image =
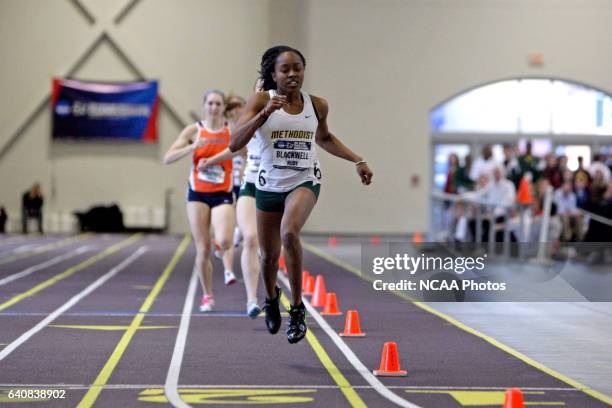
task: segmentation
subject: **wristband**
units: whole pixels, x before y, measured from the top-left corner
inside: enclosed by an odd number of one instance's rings
[[[361,160],[357,162],[355,162],[355,164],[356,166],[361,164],[365,164],[366,162],[365,160]]]

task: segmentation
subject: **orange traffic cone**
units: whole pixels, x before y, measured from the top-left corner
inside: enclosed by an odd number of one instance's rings
[[[519,388],[511,388],[506,390],[503,408],[524,408],[524,402],[522,393]]]
[[[376,235],[372,236],[371,235],[370,242],[373,246],[377,246],[380,245],[381,241],[380,237]]]
[[[337,304],[336,295],[334,292],[328,292],[326,295],[326,300],[324,309],[322,313],[320,314],[325,315],[341,315],[342,313],[338,308]]]
[[[287,274],[287,270],[286,265],[284,258],[281,253],[281,255],[279,257],[279,269],[282,270],[285,275]]]
[[[303,287],[302,294],[305,295],[312,295],[314,291],[315,285],[315,279],[313,276],[309,275],[306,277],[305,284],[303,281]]]
[[[525,176],[520,181],[517,196],[517,203],[523,205],[530,205],[533,201],[533,199],[529,181]]]
[[[360,327],[358,311],[354,310],[349,310],[346,315],[344,332],[339,333],[340,336],[345,337],[365,337],[365,333],[362,332]]]
[[[417,232],[414,233],[413,238],[413,242],[415,245],[419,245],[423,243],[423,237],[421,233],[417,231]]]
[[[382,353],[381,358],[380,368],[377,370],[373,370],[373,374],[377,376],[391,376],[395,377],[402,376],[407,376],[407,372],[400,369],[399,359],[397,350],[397,346],[395,342],[385,342]]]
[[[315,285],[314,291],[312,297],[311,304],[316,307],[322,307],[325,305],[326,291],[325,284],[323,276],[319,274],[316,276]]]
[[[304,270],[302,273],[302,291],[303,293],[306,289],[306,285],[307,279],[310,275],[308,271]]]
[[[333,247],[335,247],[337,244],[337,238],[334,236],[330,236],[328,240],[328,246]]]

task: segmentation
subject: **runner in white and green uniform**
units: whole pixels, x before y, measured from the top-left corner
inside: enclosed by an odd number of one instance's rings
[[[259,140],[255,137],[248,142],[247,147],[247,157],[241,187],[239,194],[240,197],[247,196],[255,198],[256,196],[256,189],[255,185],[257,178],[261,158],[259,146]]]
[[[291,114],[281,109],[274,111],[257,131],[254,140],[259,141],[261,159],[256,179],[256,187],[258,191],[256,196],[258,209],[263,211],[276,212],[283,212],[287,196],[298,187],[305,187],[311,190],[317,199],[319,194],[322,175],[318,161],[315,145],[315,135],[318,125],[318,115],[315,111],[310,96],[302,91],[300,95],[303,102],[303,110],[297,114]],[[268,90],[270,99],[278,95],[276,90]]]
[[[305,308],[301,300],[302,252],[299,235],[318,198],[322,176],[317,157],[315,143],[331,154],[355,163],[357,172],[363,184],[371,184],[372,173],[364,160],[343,144],[327,128],[328,105],[324,99],[300,91],[304,78],[305,59],[299,51],[284,45],[268,49],[262,57],[260,74],[263,81],[264,92],[258,92],[250,98],[238,122],[229,147],[231,151],[238,151],[248,144],[257,132],[255,139],[260,146],[261,160],[256,179],[257,227],[260,239],[261,265],[267,293],[265,308],[267,329],[274,335],[280,329],[281,321],[279,303],[280,289],[277,285],[278,261],[282,244],[291,288],[291,305],[287,335],[289,343],[297,343],[306,335]]]

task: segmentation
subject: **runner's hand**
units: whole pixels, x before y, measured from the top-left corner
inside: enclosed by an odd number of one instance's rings
[[[356,168],[357,172],[361,179],[363,185],[370,185],[372,181],[373,175],[372,171],[370,169],[367,164],[368,163],[363,162],[363,163],[357,165]]]
[[[197,166],[198,171],[202,171],[206,169],[208,165],[208,160],[203,158],[199,160]]]
[[[275,111],[280,109],[284,106],[288,105],[287,101],[287,97],[284,95],[276,95],[271,98],[270,99],[267,104],[264,108],[263,111],[266,116],[270,115]]]

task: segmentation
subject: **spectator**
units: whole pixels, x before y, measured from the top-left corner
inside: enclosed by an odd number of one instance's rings
[[[593,180],[595,179],[597,172],[601,172],[602,178],[603,183],[607,185],[611,179],[611,173],[609,168],[604,162],[604,156],[599,154],[593,155],[593,161],[589,168],[589,174]]]
[[[449,157],[447,176],[446,183],[444,189],[445,193],[453,194],[457,192],[457,187],[455,183],[456,174],[459,169],[459,158],[455,153],[451,153]]]
[[[581,229],[582,221],[580,213],[578,210],[576,195],[573,191],[571,181],[565,181],[560,188],[555,191],[553,200],[557,207],[557,211],[562,225],[562,241],[575,241],[581,239]]]
[[[23,194],[22,199],[22,232],[27,235],[28,231],[28,222],[30,218],[34,218],[37,222],[38,230],[42,235],[43,231],[43,221],[42,208],[44,200],[42,192],[39,184],[35,183],[30,189]]]
[[[589,221],[588,229],[583,241],[590,242],[589,247],[590,253],[587,260],[590,263],[596,263],[605,259],[605,252],[609,245],[609,241],[612,234],[612,227],[591,218]],[[585,206],[585,210],[608,219],[612,219],[612,186],[600,186],[594,187],[591,201]]]
[[[577,206],[579,208],[584,208],[589,201],[589,191],[588,187],[586,183],[586,178],[580,177],[575,179],[574,184],[574,192],[576,196]]]
[[[5,206],[0,206],[0,233],[5,233],[6,231],[5,226],[6,228],[6,224],[8,217],[7,213],[4,207]]]
[[[536,157],[532,155],[532,144],[529,140],[526,144],[526,149],[525,154],[519,157],[518,162],[520,171],[520,175],[519,180],[527,173],[531,173],[532,177],[534,181],[538,180],[541,176],[540,160]]]
[[[546,165],[543,172],[543,176],[547,179],[554,189],[558,189],[562,183],[562,173],[561,173],[557,162],[557,158],[552,154],[547,154],[545,160],[546,158]]]
[[[520,169],[516,153],[516,149],[510,144],[503,144],[504,159],[503,163],[506,174],[506,177],[514,183],[517,189],[520,182]]]
[[[494,170],[494,176],[493,180],[484,190],[483,198],[491,202],[495,202],[501,205],[494,208],[493,212],[496,217],[505,215],[505,208],[514,205],[516,198],[516,189],[511,181],[505,178],[505,173],[503,167],[498,165]]]
[[[506,179],[503,166],[498,165],[493,169],[494,176],[492,182],[486,182],[484,178],[480,184],[480,188],[474,192],[465,195],[480,198],[491,203],[500,204],[497,206],[493,207],[492,214],[496,225],[504,222],[507,209],[515,203],[516,197],[516,190],[514,185],[510,180]],[[488,242],[490,224],[489,219],[484,218],[482,225],[482,233],[481,242]],[[475,238],[476,221],[472,220],[470,223],[470,231]],[[495,239],[498,242],[503,241],[503,231],[497,231]]]
[[[558,158],[558,164],[559,172],[563,175],[564,175],[566,171],[570,171],[568,168],[568,159],[566,155],[560,155]]]
[[[535,200],[532,206],[533,217],[530,224],[528,242],[539,242],[542,227],[545,213],[544,210],[544,201],[543,196]],[[562,224],[558,216],[556,203],[552,202],[549,214],[548,229],[546,236],[548,242],[558,242],[562,233]],[[530,252],[529,248],[526,252]]]
[[[474,163],[471,169],[469,174],[469,178],[475,182],[479,180],[483,176],[487,177],[491,181],[493,178],[494,168],[498,165],[493,158],[491,145],[483,145],[482,152],[482,156],[477,159]]]
[[[593,174],[590,186],[591,193],[597,190],[601,190],[605,191],[608,183],[605,180],[605,176],[601,169],[596,169],[594,173]]]
[[[578,159],[578,168],[574,173],[574,184],[575,186],[577,182],[579,182],[585,186],[586,188],[590,187],[591,177],[589,173],[584,169],[583,162],[583,158],[584,157],[580,156],[576,159]]]
[[[469,154],[464,159],[464,165],[459,167],[454,177],[454,182],[456,189],[457,193],[461,193],[467,191],[472,190],[474,186],[474,182],[470,179],[469,175],[472,167],[472,158]]]

